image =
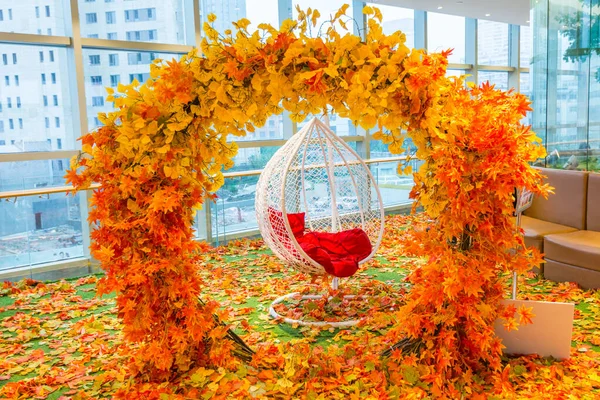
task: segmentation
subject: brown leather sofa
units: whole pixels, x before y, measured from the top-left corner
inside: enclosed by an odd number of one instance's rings
[[[525,211],[522,222],[525,234],[525,245],[535,247],[544,253],[545,263],[540,268],[547,280],[575,282],[584,288],[600,288],[600,174],[584,172],[540,168],[548,183],[554,187],[554,193],[547,199],[536,197],[531,207]]]

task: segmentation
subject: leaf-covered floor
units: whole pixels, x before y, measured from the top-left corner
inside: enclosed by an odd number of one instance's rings
[[[427,385],[421,378],[426,372],[410,367],[395,366],[380,358],[385,332],[394,321],[393,311],[401,302],[408,287],[402,280],[409,264],[418,261],[405,259],[399,254],[394,240],[404,227],[407,217],[394,216],[387,219],[386,236],[378,257],[353,278],[342,282],[345,293],[365,295],[360,301],[344,301],[337,297],[329,301],[287,302],[279,311],[295,318],[336,320],[340,316],[365,317],[359,326],[350,329],[310,328],[279,323],[268,316],[268,305],[277,297],[290,292],[319,290],[320,281],[311,285],[308,278],[287,268],[257,241],[241,241],[205,254],[200,270],[207,284],[202,300],[216,299],[223,306],[221,315],[250,346],[260,350],[260,364],[241,365],[234,371],[204,368],[192,370],[177,381],[164,384],[138,384],[126,374],[127,345],[122,342],[119,322],[115,314],[114,296],[95,297],[95,276],[64,282],[45,283],[28,281],[4,285],[0,290],[0,398],[74,399],[112,397],[160,399],[183,398],[219,399],[236,398],[297,398],[318,399],[341,398],[421,398]],[[531,276],[520,288],[520,298],[576,302],[576,311],[571,360],[561,362],[532,356],[506,359],[502,373],[480,377],[488,389],[484,398],[495,399],[513,398],[600,399],[600,291],[583,291],[572,285],[538,281]]]

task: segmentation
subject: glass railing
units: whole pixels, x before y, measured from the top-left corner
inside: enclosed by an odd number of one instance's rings
[[[42,180],[40,175],[40,179],[29,182],[21,181],[17,178],[3,180],[0,198],[0,273],[29,266],[33,270],[42,264],[66,261],[86,256],[84,245],[88,242],[87,231],[82,224],[88,214],[81,207],[86,207],[85,192],[72,196],[66,194],[70,187],[64,185],[62,178],[47,176],[47,180]],[[207,240],[215,244],[219,244],[231,239],[258,234],[255,210],[256,186],[261,170],[226,172],[225,184],[217,193],[217,200],[206,204],[196,214],[196,237],[200,240]],[[398,163],[403,162],[403,157],[366,160],[379,187],[386,209],[410,203],[409,194],[413,184],[412,176],[398,176],[397,171]],[[419,166],[421,160],[410,160],[411,165],[415,171]]]
[[[74,196],[66,196],[64,192],[55,194],[24,196],[6,199],[0,203],[0,260],[0,271],[46,263],[72,259],[84,256],[84,239],[82,233],[82,221],[80,209],[80,197],[86,194],[78,194]]]

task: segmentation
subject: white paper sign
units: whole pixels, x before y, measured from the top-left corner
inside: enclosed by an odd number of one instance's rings
[[[523,305],[531,307],[534,315],[532,324],[518,326],[518,330],[507,331],[503,326],[504,320],[497,320],[494,327],[497,336],[501,338],[504,346],[504,353],[511,354],[537,354],[543,357],[551,356],[557,359],[568,359],[570,355],[573,324],[574,308],[574,303],[562,303],[520,300],[504,300],[504,304],[513,304],[517,309]]]

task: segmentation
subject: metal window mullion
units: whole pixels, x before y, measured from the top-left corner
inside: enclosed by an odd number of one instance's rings
[[[478,34],[477,19],[469,18],[465,18],[465,60],[467,64],[471,64],[473,68],[465,70],[465,73],[471,75],[467,77],[466,81],[478,84],[478,67],[479,69],[478,60]]]
[[[520,83],[520,26],[518,25],[510,24],[508,27],[509,32],[508,38],[509,66],[514,69],[508,73],[508,82],[509,88],[514,88],[517,92],[521,92]]]
[[[74,149],[80,147],[75,138],[80,137],[86,132],[88,124],[85,91],[85,72],[83,62],[83,53],[80,22],[79,15],[78,0],[70,0],[70,7],[72,27],[72,35],[71,46],[68,52],[67,62],[70,67],[74,67],[74,79],[71,80],[69,86],[71,96],[72,112],[74,122],[73,129],[80,131],[74,134]],[[93,228],[87,223],[89,211],[89,201],[92,195],[92,191],[86,191],[80,194],[80,215],[81,221],[84,256],[91,259],[90,248],[91,240],[90,233]]]
[[[71,38],[66,36],[50,36],[34,34],[6,32],[0,32],[0,43],[15,44],[23,44],[58,47],[67,47],[71,45]]]
[[[81,47],[87,49],[99,49],[122,50],[150,51],[155,52],[186,53],[192,50],[193,46],[188,45],[161,43],[130,41],[102,39],[88,38],[81,38]]]

